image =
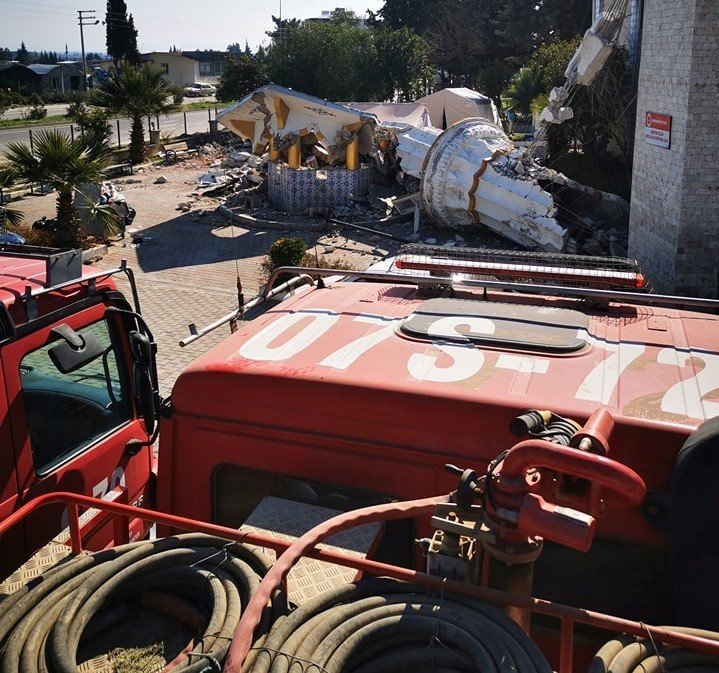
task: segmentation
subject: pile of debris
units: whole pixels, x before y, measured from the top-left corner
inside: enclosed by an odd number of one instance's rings
[[[621,254],[627,245],[628,205],[620,197],[583,185],[537,163],[528,152],[517,149],[494,119],[475,117],[461,120],[446,129],[383,121],[371,112],[331,102],[271,84],[258,89],[218,115],[218,121],[251,145],[252,151],[233,150],[210,160],[199,184],[205,195],[220,199],[226,206],[248,210],[259,219],[305,218],[314,219],[386,222],[394,218],[414,219],[413,235],[417,237],[422,214],[439,227],[470,229],[481,225],[517,245],[533,250],[585,252],[593,254]],[[381,105],[371,108],[381,116]],[[208,156],[202,150],[200,160]]]

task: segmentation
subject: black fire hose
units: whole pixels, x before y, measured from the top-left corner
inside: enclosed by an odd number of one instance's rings
[[[639,638],[627,635],[622,635],[608,642],[597,652],[590,665],[588,673],[647,673],[716,673],[719,669],[719,657],[664,644],[650,638]],[[697,629],[678,627],[670,627],[673,631],[719,641],[719,633]]]
[[[0,673],[76,673],[78,648],[82,639],[98,631],[114,610],[130,601],[164,597],[169,603],[174,618],[182,620],[182,608],[198,617],[195,626],[200,627],[195,639],[196,645],[177,666],[185,673],[219,672],[243,608],[250,599],[270,565],[270,561],[262,554],[245,545],[198,533],[192,533],[157,540],[134,543],[89,555],[81,555],[50,570],[0,603]],[[272,607],[267,609],[257,633],[266,633],[273,619],[284,612],[287,600],[276,594]]]
[[[461,596],[434,595],[424,588],[384,578],[372,578],[326,592],[276,621],[267,636],[256,641],[249,654],[243,670],[248,673],[300,673],[308,670],[326,673],[390,673],[421,670],[496,673],[551,673],[551,668],[538,648],[518,626],[497,607]]]

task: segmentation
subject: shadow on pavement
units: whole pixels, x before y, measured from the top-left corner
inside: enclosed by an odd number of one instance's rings
[[[271,243],[281,235],[274,231],[267,232],[248,230],[235,226],[233,240],[233,228],[228,224],[218,223],[216,217],[209,214],[203,220],[191,212],[141,230],[142,242],[137,245],[136,253],[139,265],[144,273],[176,268],[188,267],[249,258],[265,255]]]

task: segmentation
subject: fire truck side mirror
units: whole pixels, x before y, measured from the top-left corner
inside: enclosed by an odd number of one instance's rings
[[[55,367],[63,374],[71,373],[90,363],[103,354],[105,350],[93,333],[86,330],[82,336],[76,332],[65,323],[51,330],[52,335],[59,337],[60,341],[49,349],[48,354]]]
[[[155,345],[146,334],[136,331],[130,331],[130,343],[133,356],[133,370],[134,390],[139,412],[145,422],[146,430],[151,436],[154,432],[158,417],[160,400],[154,374],[154,353]]]

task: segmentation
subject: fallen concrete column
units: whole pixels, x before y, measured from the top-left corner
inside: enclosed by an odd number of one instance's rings
[[[438,137],[442,134],[442,130],[434,127],[427,127],[415,128],[413,127],[408,130],[398,135],[398,142],[397,153],[401,160],[401,169],[406,173],[418,179],[422,177],[422,170],[425,159],[432,145]]]
[[[496,233],[527,247],[537,247],[549,251],[563,251],[568,232],[555,220],[556,208],[552,196],[537,183],[535,174],[543,170],[517,151],[500,128],[484,120],[476,118],[462,121],[443,132],[436,129],[414,129],[399,136],[398,153],[402,159],[402,167],[414,171],[421,165],[421,196],[424,209],[438,224],[455,228],[483,224]]]

